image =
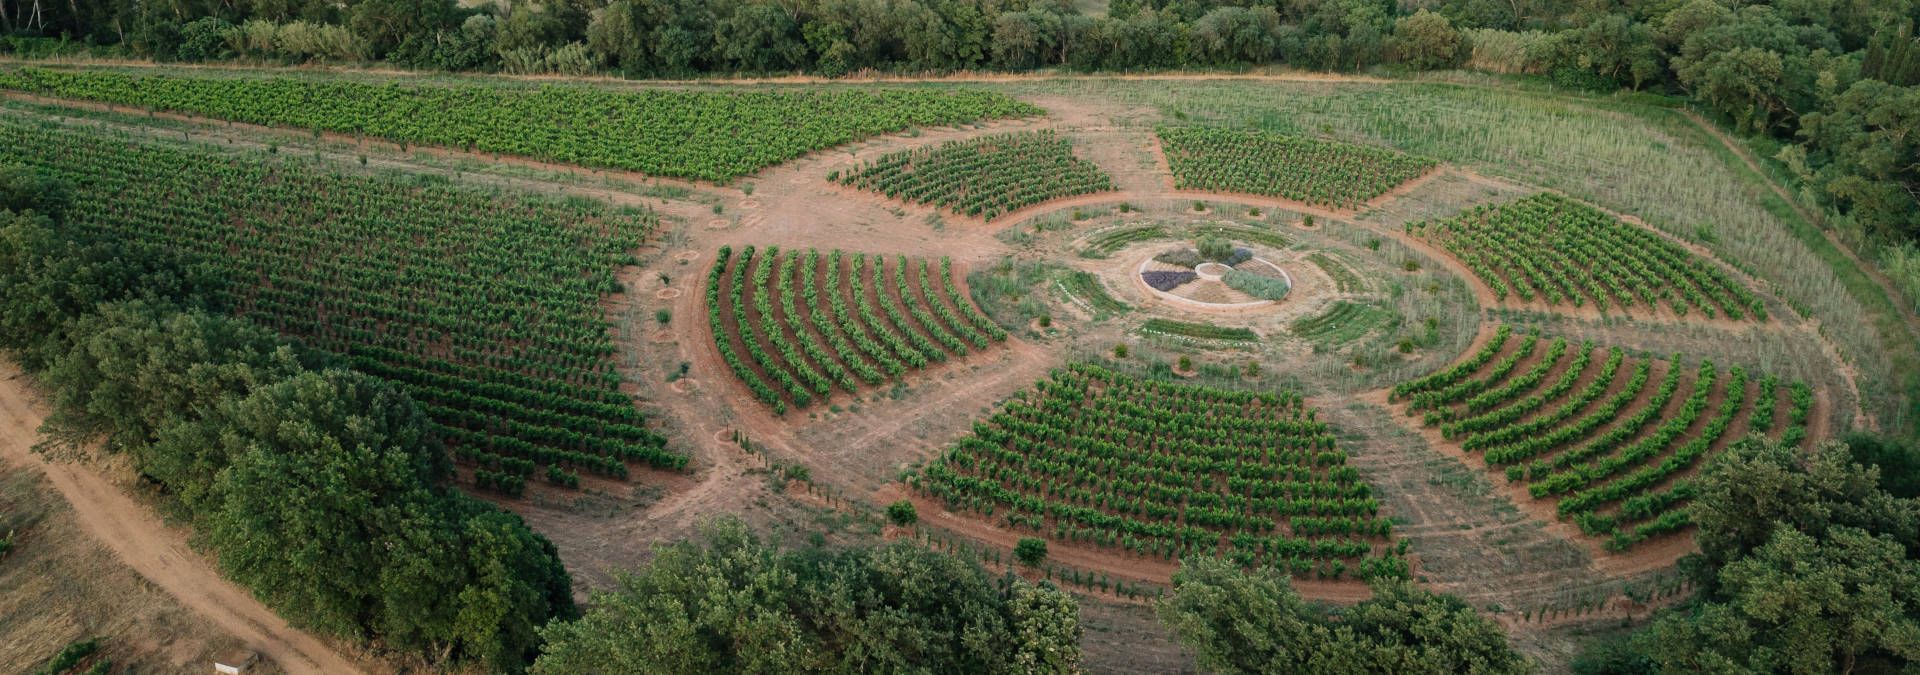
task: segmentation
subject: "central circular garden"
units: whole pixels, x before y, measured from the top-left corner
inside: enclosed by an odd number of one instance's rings
[[[1293,278],[1279,265],[1249,248],[1219,237],[1201,236],[1189,246],[1183,244],[1167,248],[1140,262],[1134,275],[1154,295],[1180,304],[1201,306],[1212,309],[1244,309],[1271,305],[1285,299],[1294,286]]]

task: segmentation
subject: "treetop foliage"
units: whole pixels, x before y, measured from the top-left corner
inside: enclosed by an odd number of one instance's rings
[[[870,548],[820,548],[786,552],[760,541],[740,521],[727,517],[704,526],[702,540],[677,543],[661,551],[651,564],[623,577],[617,589],[596,597],[592,608],[578,621],[556,623],[544,631],[547,645],[534,667],[534,673],[622,672],[635,673],[953,672],[958,673],[1063,672],[1077,670],[1080,632],[1076,601],[1054,587],[1014,578],[991,579],[979,566],[905,542]]]
[[[296,624],[326,633],[506,671],[522,670],[538,645],[538,629],[552,618],[573,616],[570,580],[552,545],[514,516],[448,488],[450,465],[419,405],[387,380],[337,368],[330,361],[241,318],[209,310],[212,283],[200,283],[177,259],[140,244],[88,239],[46,216],[0,211],[0,346],[40,374],[56,409],[47,424],[56,437],[78,442],[101,436],[182,506],[226,573]]]
[[[1887,484],[1911,484],[1913,464],[1896,462],[1880,465],[1859,463],[1854,456],[1878,458],[1885,441],[1855,438],[1854,446],[1875,445],[1866,453],[1835,441],[1804,451],[1761,438],[1739,442],[1714,459],[1700,476],[1693,511],[1701,553],[1682,561],[1700,590],[1693,602],[1666,612],[1650,628],[1625,640],[1606,644],[1577,659],[1574,670],[1583,674],[1670,673],[1753,673],[1909,672],[1920,660],[1920,500],[1896,496],[1882,489],[1883,471],[1904,473]]]
[[[1208,557],[1188,558],[1173,578],[1173,592],[1157,606],[1160,619],[1196,655],[1202,668],[1220,673],[1524,673],[1533,666],[1510,646],[1503,630],[1455,597],[1436,594],[1402,580],[1376,580],[1373,598],[1343,610],[1311,604],[1300,598],[1285,573],[1269,568],[1247,571],[1227,561]]]

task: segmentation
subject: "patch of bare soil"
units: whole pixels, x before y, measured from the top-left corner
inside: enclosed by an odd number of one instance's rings
[[[0,365],[0,458],[10,465],[46,474],[47,482],[72,505],[71,518],[76,527],[57,533],[62,536],[74,532],[103,544],[120,563],[171,597],[178,606],[207,623],[207,632],[226,635],[258,651],[290,673],[360,673],[361,666],[340,655],[316,637],[291,626],[241,588],[218,576],[211,562],[189,547],[186,534],[162,523],[156,514],[89,467],[53,462],[31,451],[46,412],[27,380],[10,361]],[[38,608],[43,611],[82,613],[83,608]],[[149,596],[141,602],[151,610],[159,601]],[[43,638],[34,639],[31,648],[44,649]],[[96,563],[94,568],[112,572],[115,568]]]

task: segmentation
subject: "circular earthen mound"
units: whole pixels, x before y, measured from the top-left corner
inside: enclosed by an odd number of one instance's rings
[[[655,298],[666,300],[678,298],[684,293],[681,289],[668,287],[658,290],[655,294]]]

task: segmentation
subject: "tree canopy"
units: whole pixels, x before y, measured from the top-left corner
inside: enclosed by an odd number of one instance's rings
[[[702,539],[670,545],[645,567],[623,576],[616,590],[596,596],[590,611],[577,621],[556,623],[545,630],[546,646],[534,666],[534,673],[624,672],[641,673],[951,672],[956,673],[1062,672],[1076,669],[1080,657],[1077,603],[1060,589],[1015,578],[992,579],[979,566],[908,543],[869,547],[784,551],[759,541],[740,521],[728,518],[705,525]]]
[[[1503,631],[1457,598],[1433,593],[1405,581],[1376,581],[1372,598],[1345,609],[1309,604],[1299,596],[1284,573],[1270,569],[1247,571],[1225,560],[1207,557],[1186,560],[1173,579],[1173,592],[1157,606],[1160,619],[1182,643],[1195,652],[1202,667],[1220,673],[1272,673],[1295,672],[1336,673],[1529,673],[1531,664],[1511,648]]]
[[[1856,438],[1861,453],[1840,442],[1827,442],[1805,451],[1759,437],[1738,443],[1711,461],[1698,480],[1699,491],[1692,506],[1701,553],[1682,562],[1700,589],[1693,602],[1666,612],[1642,634],[1597,648],[1577,661],[1575,671],[1588,674],[1667,673],[1792,673],[1907,672],[1920,663],[1920,500],[1890,494],[1882,486],[1882,471],[1911,472],[1912,466],[1896,446]],[[1900,460],[1884,466],[1856,461],[1856,457],[1877,458],[1887,451]]]
[[[540,626],[575,615],[570,581],[553,545],[514,516],[447,487],[451,467],[420,406],[387,381],[335,367],[332,361],[245,320],[210,309],[220,283],[151,248],[79,238],[55,218],[36,212],[0,211],[0,347],[15,355],[47,385],[54,410],[47,423],[58,438],[77,442],[102,437],[179,503],[217,559],[222,571],[296,624],[334,635],[508,672],[522,671],[538,649]],[[0,184],[18,184],[17,175],[0,170]],[[36,195],[65,193],[40,183]]]

